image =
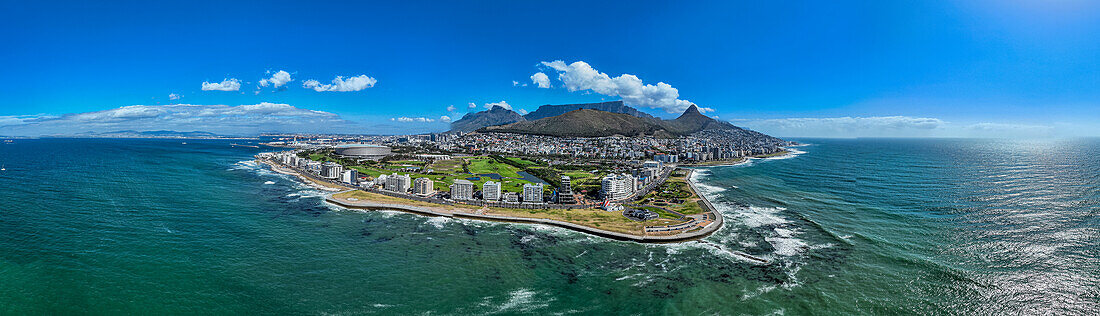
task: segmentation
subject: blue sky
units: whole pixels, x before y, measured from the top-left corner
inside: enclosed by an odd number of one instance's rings
[[[33,135],[133,129],[205,130],[223,133],[253,133],[263,131],[311,131],[365,133],[405,133],[447,130],[446,120],[500,101],[517,110],[534,110],[538,105],[623,99],[646,112],[668,118],[690,103],[715,110],[706,114],[779,136],[1100,136],[1100,16],[1100,3],[1074,0],[1008,1],[652,2],[397,2],[183,2],[53,3],[0,1],[0,135]],[[203,85],[233,78],[239,86],[235,91],[203,90]],[[259,83],[284,70],[290,82],[269,81],[265,88]],[[539,88],[532,75],[546,74],[550,88]]]

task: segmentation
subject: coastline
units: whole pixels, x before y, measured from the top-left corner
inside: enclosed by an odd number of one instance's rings
[[[618,232],[580,224],[547,218],[511,216],[503,214],[494,214],[494,208],[460,204],[448,205],[430,203],[391,197],[385,199],[396,203],[386,203],[375,201],[366,201],[355,198],[339,197],[338,195],[357,192],[362,195],[377,194],[319,181],[293,170],[287,169],[265,160],[256,160],[270,167],[277,173],[295,176],[310,186],[329,191],[340,191],[326,194],[325,201],[346,208],[373,210],[381,209],[402,211],[424,216],[460,218],[499,222],[538,224],[563,228],[583,233],[616,240],[644,243],[672,243],[696,240],[709,236],[724,225],[722,216],[705,196],[700,194],[694,183],[687,181],[690,187],[701,200],[701,205],[707,210],[698,216],[702,217],[704,226],[671,235],[648,235],[644,225],[641,234]],[[690,179],[693,170],[685,169],[689,172],[686,178]]]

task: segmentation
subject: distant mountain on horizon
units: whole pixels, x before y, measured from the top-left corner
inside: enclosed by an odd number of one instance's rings
[[[504,108],[499,106],[494,106],[487,110],[479,112],[468,113],[458,120],[451,123],[451,132],[472,132],[488,126],[503,125],[526,120],[521,115],[516,112]]]
[[[624,136],[644,136],[667,137],[687,136],[701,131],[712,130],[743,130],[729,123],[716,120],[701,113],[696,106],[692,105],[681,115],[677,118],[672,120],[663,120],[651,117],[647,118],[621,113],[616,113],[591,109],[577,109],[561,115],[497,126],[489,126],[477,131],[542,135],[564,137],[599,137],[619,135]]]
[[[62,137],[95,138],[228,138],[233,136],[221,135],[204,131],[195,131],[185,132],[166,130],[148,131],[122,130],[121,131],[103,132],[88,132],[64,135],[49,135],[43,137],[51,137],[55,138]]]
[[[472,132],[490,126],[497,126],[526,121],[531,121],[558,116],[580,109],[588,109],[606,112],[624,114],[644,119],[659,120],[653,116],[626,105],[621,100],[614,101],[591,103],[567,104],[554,105],[550,104],[543,105],[534,111],[525,115],[521,115],[514,111],[497,106],[484,111],[468,113],[458,120],[451,123],[451,132]]]

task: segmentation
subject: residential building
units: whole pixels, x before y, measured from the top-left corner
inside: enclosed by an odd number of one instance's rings
[[[330,179],[338,179],[343,172],[343,166],[334,162],[327,162],[320,166],[320,175],[325,178]]]
[[[558,203],[563,204],[575,204],[576,202],[571,189],[571,180],[569,176],[563,175],[561,179],[561,187],[558,189],[557,196]]]
[[[358,171],[354,169],[348,169],[343,172],[341,176],[341,182],[353,185],[356,185],[358,182]]]
[[[503,202],[508,203],[519,203],[519,196],[517,193],[511,192],[507,192],[502,195],[502,198]]]
[[[386,178],[385,185],[385,190],[394,192],[403,193],[407,193],[410,188],[411,184],[411,179],[408,174],[398,175],[396,172]]]
[[[625,174],[612,174],[605,177],[601,180],[601,190],[603,198],[607,200],[618,200],[625,199],[634,193],[636,182],[633,176]]]
[[[424,177],[415,179],[414,184],[414,194],[426,196],[432,194],[434,190],[433,188],[434,184],[434,181],[428,178],[422,178]]]
[[[489,201],[496,201],[500,200],[501,196],[501,184],[497,182],[492,181],[488,181],[483,184],[482,193],[484,200]]]
[[[523,203],[544,203],[543,196],[544,188],[542,184],[524,184],[523,189]]]
[[[472,182],[464,179],[458,179],[450,186],[451,196],[452,200],[473,200],[474,185]]]

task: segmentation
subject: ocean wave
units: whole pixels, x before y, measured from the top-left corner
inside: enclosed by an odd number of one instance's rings
[[[550,302],[555,301],[554,297],[547,295],[539,295],[539,293],[526,288],[519,288],[508,293],[508,298],[503,302],[497,305],[491,302],[497,298],[491,296],[484,298],[480,305],[494,309],[489,314],[514,313],[520,313],[529,312],[536,309],[548,307]]]
[[[793,158],[806,153],[805,151],[800,150],[792,148],[786,148],[788,151],[788,153],[783,155],[771,157],[763,158],[761,159],[768,160],[780,160]]]
[[[264,184],[267,185],[271,185],[276,183],[273,181],[265,181]]]

